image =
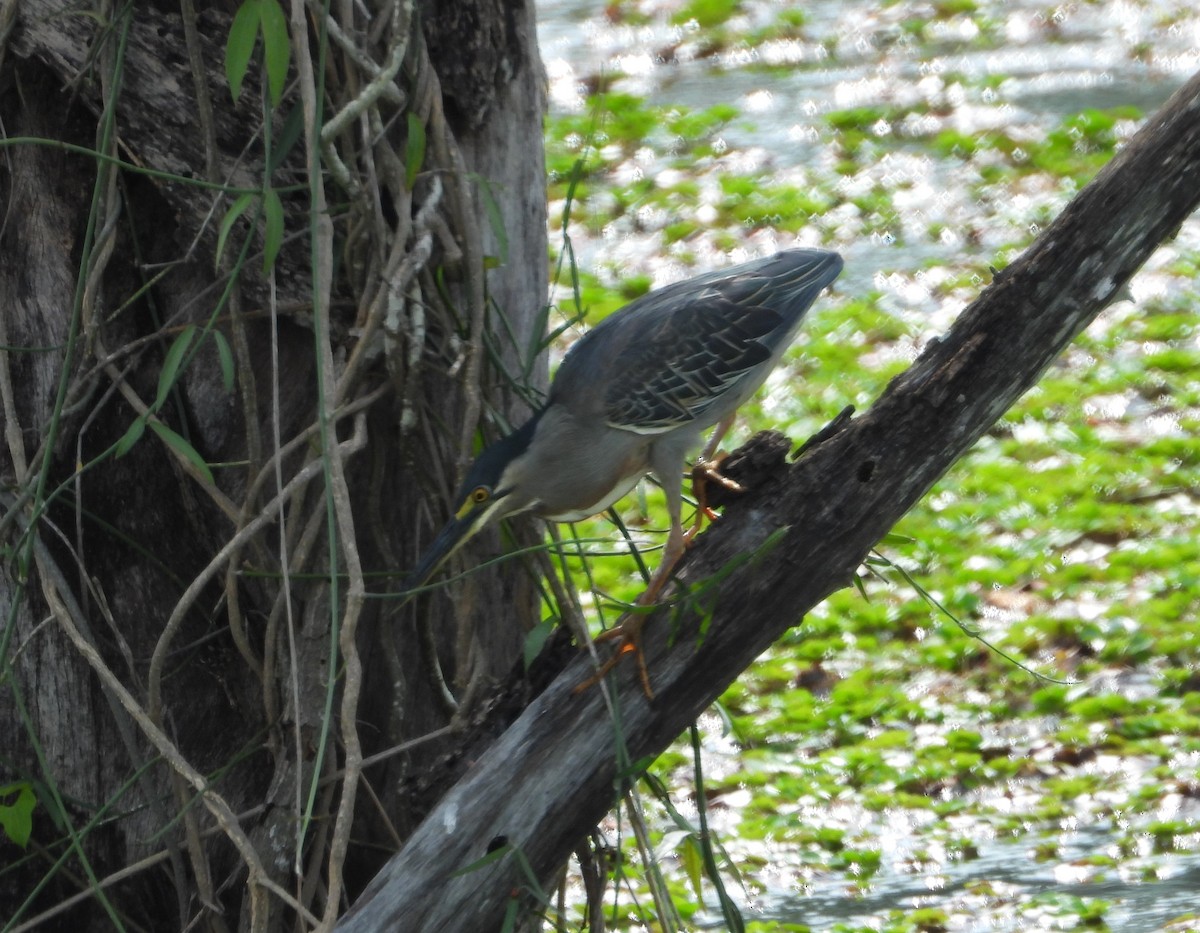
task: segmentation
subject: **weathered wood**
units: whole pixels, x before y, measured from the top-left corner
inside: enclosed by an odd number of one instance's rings
[[[18,906],[40,887],[18,923],[79,898],[62,922],[73,929],[112,928],[95,891],[101,886],[127,923],[149,929],[229,929],[249,925],[244,863],[199,805],[189,807],[202,839],[173,853],[173,877],[147,867],[118,882],[109,873],[160,854],[182,838],[169,773],[50,617],[39,584],[53,586],[135,698],[145,698],[147,668],[180,597],[234,535],[229,514],[214,507],[150,432],[121,458],[103,455],[137,416],[116,386],[153,401],[166,349],[186,323],[214,325],[235,348],[236,392],[226,389],[211,341],[183,371],[163,415],[214,468],[220,492],[253,519],[274,494],[274,481],[245,492],[276,431],[285,445],[313,423],[317,404],[306,170],[301,145],[270,175],[283,200],[285,238],[271,286],[253,259],[239,272],[240,312],[218,303],[225,284],[214,256],[218,228],[235,195],[207,186],[205,150],[180,3],[118,5],[110,22],[61,0],[0,4],[17,17],[11,34],[0,28],[0,117],[7,145],[0,160],[0,358],[11,366],[12,416],[0,445],[0,539],[10,552],[37,497],[33,471],[45,467],[46,490],[69,489],[29,527],[48,559],[20,581],[12,563],[0,568],[0,602],[17,622],[0,636],[0,784],[35,774],[81,806],[69,814],[79,828],[106,802],[120,815],[97,824],[82,839],[98,883],[73,863],[65,872],[28,859],[0,877],[0,905]],[[416,559],[422,527],[439,524],[427,487],[448,482],[480,410],[521,417],[524,401],[496,387],[498,370],[544,380],[545,360],[530,362],[547,282],[545,179],[540,141],[545,92],[531,2],[440,1],[429,5],[505,42],[490,60],[491,80],[470,89],[481,121],[450,114],[445,137],[429,131],[422,171],[410,186],[386,172],[404,150],[409,114],[429,122],[443,107],[430,88],[459,65],[454,44],[423,58],[420,88],[415,76],[421,34],[365,28],[378,4],[341,5],[331,12],[369,63],[331,46],[324,86],[327,118],[358,98],[391,49],[406,48],[394,86],[337,141],[363,189],[349,192],[326,178],[341,243],[330,323],[339,368],[361,348],[364,365],[344,402],[371,400],[368,450],[346,463],[358,551],[374,572],[402,570]],[[163,728],[233,808],[272,881],[319,911],[329,873],[326,828],[344,782],[324,788],[311,822],[297,811],[297,787],[309,787],[318,759],[335,772],[345,742],[326,724],[328,695],[344,665],[330,650],[330,587],[311,581],[339,559],[319,543],[323,492],[315,480],[287,504],[288,628],[282,623],[279,526],[266,528],[219,572],[171,640],[162,684]],[[378,598],[363,611],[364,686],[355,719],[368,755],[440,730],[452,715],[437,701],[411,618],[393,619],[396,602]],[[518,658],[535,596],[530,578],[484,579],[420,606],[447,675],[487,685]],[[225,83],[223,58],[236,1],[196,5],[201,76],[214,106],[213,178],[252,191],[264,183],[263,111],[254,63],[236,103]],[[457,736],[427,742],[372,764],[367,776],[387,806],[390,824],[364,805],[342,873],[353,892],[373,876],[393,839],[417,824],[431,800],[409,792],[411,777],[451,750]],[[117,157],[150,173],[124,171],[111,199],[114,237],[94,278],[81,269],[96,177],[97,118],[111,102]],[[415,276],[379,289],[385,257],[417,254],[416,214],[426,205],[429,238]],[[374,293],[385,295],[396,353],[384,366],[379,339],[359,344]],[[65,353],[78,284],[88,276],[89,312],[71,358]],[[505,261],[477,194],[491,183],[507,235]],[[51,849],[62,830],[38,807],[33,844]],[[274,931],[302,922],[277,894],[265,927]],[[294,91],[272,113],[276,145],[295,108]],[[313,438],[280,467],[284,484],[313,452]],[[53,421],[59,441],[48,461],[34,455]],[[234,645],[229,621],[236,601],[248,651]],[[293,877],[301,831],[311,884]],[[62,377],[73,391],[62,420],[53,420]],[[504,364],[490,369],[483,332]],[[245,330],[245,356],[236,344],[234,317]],[[484,309],[505,314],[504,323],[485,323]],[[228,240],[239,244],[253,208]]]
[[[342,931],[419,930],[423,932],[497,930],[507,902],[524,884],[517,858],[507,855],[475,871],[458,874],[501,844],[520,851],[539,879],[547,880],[612,804],[622,763],[659,753],[762,651],[829,593],[847,585],[871,547],[1011,405],[1117,293],[1152,252],[1200,204],[1200,80],[1198,75],[1176,93],[1018,261],[1007,269],[864,415],[732,507],[695,546],[681,575],[712,614],[705,636],[697,638],[698,615],[685,606],[660,608],[647,625],[646,653],[657,698],[649,703],[640,692],[633,664],[622,665],[613,679],[615,718],[597,689],[575,696],[571,689],[589,675],[587,658],[577,658],[453,788],[338,925]],[[710,588],[700,584],[733,562],[739,566]],[[768,550],[763,547],[777,532],[783,536]]]
[[[181,251],[191,248],[197,236],[210,256],[217,242],[218,220],[235,198],[213,189],[188,183],[187,179],[203,179],[205,143],[201,131],[180,16],[143,3],[130,20],[121,76],[122,102],[118,134],[121,157],[160,173],[179,175],[179,181],[156,177],[153,184],[178,213],[177,244]],[[10,41],[13,55],[40,60],[63,79],[64,87],[50,106],[65,107],[73,97],[98,112],[101,106],[100,82],[93,69],[97,45],[112,38],[121,22],[105,25],[61,0],[21,0],[17,26]],[[217,150],[214,162],[216,176],[226,186],[255,190],[261,183],[261,161],[246,154],[247,145],[256,138],[262,116],[254,94],[245,94],[238,105],[232,105],[224,78],[224,41],[229,29],[230,12],[208,8],[200,11],[199,41],[211,98],[221,105],[215,108]],[[307,251],[304,241],[291,241],[278,256],[278,297],[282,304],[306,303]],[[302,182],[303,163],[295,154],[276,176],[276,184]],[[265,283],[249,276],[243,281],[253,302],[265,304]],[[246,82],[251,86],[257,80],[255,71]]]

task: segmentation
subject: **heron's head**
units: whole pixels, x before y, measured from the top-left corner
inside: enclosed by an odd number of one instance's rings
[[[530,445],[539,420],[536,416],[518,430],[487,447],[474,461],[453,501],[454,515],[441,530],[408,577],[407,588],[411,589],[423,585],[460,548],[478,532],[501,519],[533,508],[538,500],[530,481],[529,460]]]

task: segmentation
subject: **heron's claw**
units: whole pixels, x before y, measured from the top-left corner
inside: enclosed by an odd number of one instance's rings
[[[709,482],[715,483],[733,492],[745,492],[745,488],[736,481],[725,476],[720,471],[720,465],[728,456],[728,452],[720,452],[711,458],[697,462],[692,469],[692,489],[697,502],[697,516],[692,526],[685,534],[685,540],[689,544],[699,531],[704,517],[714,520],[717,516],[708,505],[707,488]]]
[[[651,687],[642,647],[642,632],[646,618],[642,614],[631,613],[613,627],[599,634],[594,640],[597,643],[619,638],[620,642],[615,653],[588,679],[574,688],[573,693],[578,694],[598,683],[618,664],[622,657],[632,652],[636,657],[642,689],[648,700],[653,701],[655,697]]]

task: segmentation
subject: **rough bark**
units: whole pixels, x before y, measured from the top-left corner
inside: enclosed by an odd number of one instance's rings
[[[529,393],[545,382],[544,362],[530,357],[547,283],[541,129],[544,95],[531,3],[437,3],[489,36],[503,36],[469,115],[443,103],[439,77],[457,75],[457,51],[408,29],[404,4],[334,4],[350,48],[331,39],[324,67],[326,120],[358,98],[399,48],[395,80],[330,142],[356,183],[321,175],[330,210],[310,223],[310,182],[303,136],[274,172],[288,234],[270,280],[261,272],[262,236],[244,218],[232,228],[224,257],[215,256],[221,220],[236,197],[210,183],[252,191],[264,182],[263,110],[255,64],[235,105],[224,77],[225,42],[237,3],[196,4],[195,71],[183,17],[191,2],[116,4],[110,21],[59,0],[0,4],[0,325],[0,534],[6,562],[0,574],[0,785],[29,780],[52,790],[36,808],[31,859],[0,837],[0,917],[73,930],[112,928],[114,915],[132,929],[311,928],[296,902],[321,915],[334,864],[352,897],[444,789],[419,778],[454,750],[456,738],[438,733],[517,658],[533,604],[529,580],[488,578],[397,612],[395,599],[364,600],[344,578],[356,558],[377,595],[387,596],[442,518],[427,503],[442,502],[475,432],[521,416],[528,404],[503,374],[520,372]],[[156,396],[168,348],[189,324],[216,329],[233,349],[237,384],[228,391],[215,342],[206,336],[157,417],[214,465],[211,484],[149,431],[121,458],[109,449]],[[308,4],[293,44],[292,90],[269,119],[277,142],[302,109],[297,55],[317,55],[320,4]],[[434,737],[345,777],[354,732],[366,757],[434,732]],[[96,185],[111,164],[94,157],[113,112],[111,158],[150,170]],[[328,387],[345,378],[322,460],[318,371]],[[428,138],[422,169],[409,186],[403,163],[414,119]],[[358,703],[343,709],[350,646],[361,656]],[[252,258],[222,305],[234,256],[247,236]],[[493,189],[506,237],[488,229],[481,186]],[[430,672],[436,658],[461,706],[448,709]],[[88,861],[67,852],[56,795]],[[356,645],[339,644],[330,627],[354,617]],[[279,479],[295,492],[276,497],[275,429],[289,452],[279,458]],[[314,285],[314,244],[327,250],[328,277]],[[297,841],[309,792],[315,793],[298,871]],[[344,853],[333,838],[337,822],[352,828]],[[235,812],[238,833],[218,824]],[[222,555],[241,529],[246,542]]]
[[[1017,262],[1001,272],[940,341],[934,342],[867,412],[763,481],[698,540],[679,576],[690,594],[658,610],[647,623],[645,652],[657,698],[651,703],[641,694],[633,664],[623,664],[611,681],[611,707],[599,689],[573,695],[573,688],[589,676],[589,661],[578,656],[462,778],[337,926],[348,933],[403,928],[433,933],[497,929],[507,903],[525,885],[520,860],[544,883],[612,804],[622,764],[660,753],[755,657],[829,593],[848,584],[871,547],[1013,403],[1116,294],[1156,248],[1200,203],[1200,84],[1197,75],[1158,112]],[[471,871],[463,870],[505,845],[523,856],[505,855]]]

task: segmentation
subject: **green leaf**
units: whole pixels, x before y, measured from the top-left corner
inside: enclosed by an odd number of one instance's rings
[[[217,246],[215,254],[215,262],[218,269],[223,255],[228,236],[234,224],[254,201],[257,195],[252,193],[246,193],[239,196],[233,203],[222,220],[219,231]]]
[[[290,61],[290,44],[286,17],[277,0],[259,0],[260,21],[264,46],[264,58],[271,101],[273,106],[278,106],[284,90]]]
[[[698,900],[702,898],[704,869],[704,857],[697,839],[693,836],[689,835],[684,837],[677,850],[683,868],[690,882]]]
[[[508,933],[515,930],[520,913],[521,901],[519,897],[511,896],[507,902],[504,917],[502,921],[501,933]]]
[[[259,0],[245,0],[238,9],[231,25],[226,47],[225,64],[226,75],[233,99],[237,102],[256,41],[260,24]]]
[[[125,455],[140,439],[145,431],[146,423],[145,418],[140,416],[132,422],[123,435],[118,441],[115,447],[115,456],[120,457]]]
[[[536,625],[526,636],[523,650],[524,666],[527,670],[540,653],[546,641],[553,630],[553,625],[547,620]]]
[[[264,205],[264,244],[263,271],[264,275],[269,274],[276,260],[283,241],[284,231],[284,213],[280,197],[276,189],[270,188],[265,191]]]
[[[150,421],[149,424],[152,430],[170,447],[195,466],[209,483],[214,483],[211,471],[206,462],[189,442],[176,432],[159,421]]]
[[[454,879],[482,869],[507,856],[513,851],[511,845],[505,843],[492,849],[482,857],[466,866],[451,873],[448,877]]]
[[[16,799],[12,803],[0,802],[0,827],[4,834],[14,843],[23,849],[27,846],[32,830],[32,814],[37,801],[32,786],[27,781],[0,787],[0,801],[4,800],[15,793]]]
[[[153,410],[158,411],[164,403],[169,393],[177,381],[178,373],[188,349],[195,337],[197,330],[196,325],[188,325],[178,336],[167,351],[159,378],[157,392]]]
[[[212,334],[217,351],[222,377],[222,381],[226,391],[232,391],[235,384],[235,367],[232,352],[229,344],[223,333],[218,330],[213,330]]]
[[[485,208],[493,234],[496,238],[500,254],[500,265],[508,262],[508,243],[506,231],[503,224],[503,218],[498,204],[493,196],[490,183],[480,176],[475,176],[479,184],[479,189],[482,195]]]
[[[415,113],[409,112],[407,116],[407,136],[405,160],[406,164],[406,186],[408,190],[412,190],[416,177],[422,168],[426,147],[426,134],[424,124]]]
[[[274,138],[268,166],[268,177],[274,173],[284,162],[289,154],[297,145],[303,135],[303,108],[299,103],[290,108],[283,120],[281,128]]]

